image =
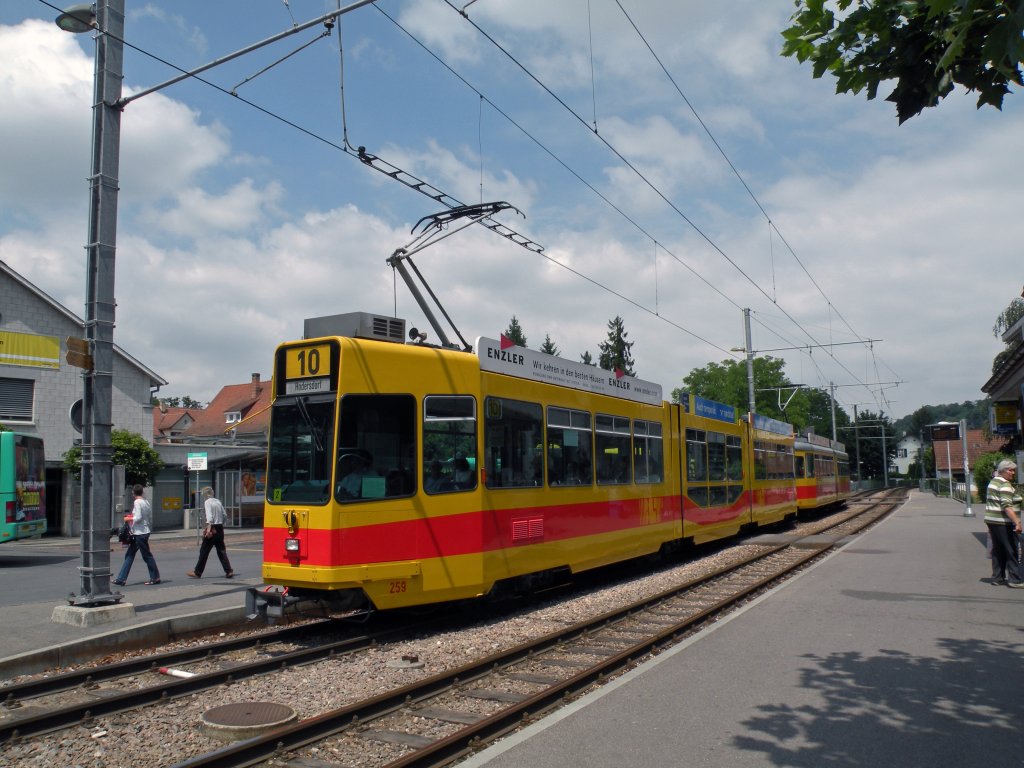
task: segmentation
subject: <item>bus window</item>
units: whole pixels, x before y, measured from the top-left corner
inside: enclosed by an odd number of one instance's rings
[[[429,396],[424,399],[423,443],[424,469],[423,489],[430,494],[469,490],[477,486],[476,459],[477,431],[476,400],[471,396]]]
[[[555,486],[568,486],[590,484],[592,474],[591,457],[592,451],[591,414],[587,412],[555,407],[547,407],[547,452],[548,484]]]
[[[340,501],[378,499],[412,495],[416,489],[416,452],[415,399],[410,395],[360,395],[342,397],[338,429],[335,483],[335,497]]]
[[[488,397],[485,402],[485,457],[486,487],[493,488],[529,487],[540,485],[543,479],[543,410],[539,404],[494,397]]]

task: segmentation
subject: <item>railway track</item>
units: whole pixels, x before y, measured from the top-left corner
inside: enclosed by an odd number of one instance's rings
[[[847,513],[776,546],[760,547],[758,555],[628,607],[389,692],[314,717],[233,746],[191,759],[179,765],[251,765],[279,759],[281,752],[294,753],[322,741],[325,749],[362,755],[372,741],[387,757],[374,764],[441,765],[483,742],[497,737],[549,708],[690,633],[832,548],[836,542],[878,519],[900,503],[902,498],[872,506],[863,499],[853,499]],[[5,699],[0,715],[0,746],[71,726],[93,727],[98,718],[341,655],[356,653],[416,632],[450,629],[453,616],[435,618],[411,628],[407,620],[371,633],[310,645],[310,635],[336,636],[337,625],[329,621],[269,633],[32,681],[0,690]],[[184,680],[155,674],[160,667],[183,668],[191,665],[198,673]],[[233,657],[240,652],[257,653],[261,658],[243,663]]]
[[[226,685],[251,677],[362,650],[434,624],[389,621],[386,617],[380,629],[339,640],[327,640],[351,628],[341,620],[331,619],[285,628],[254,636],[229,640],[31,680],[0,689],[0,745],[10,741],[89,722],[94,718],[144,706],[148,704]],[[237,656],[244,653],[260,657],[250,661],[238,661]]]
[[[309,759],[304,749],[317,743],[317,754],[333,752],[366,755],[369,742],[391,746],[395,756],[380,763],[388,768],[441,766],[459,759],[632,666],[644,658],[675,643],[832,550],[839,542],[891,513],[906,496],[890,494],[881,501],[862,504],[829,529],[829,537],[820,532],[787,544],[777,545],[742,562],[634,604],[462,666],[371,698],[177,764],[175,768],[222,766],[283,765],[294,758]],[[441,723],[440,727],[423,727],[429,722]]]

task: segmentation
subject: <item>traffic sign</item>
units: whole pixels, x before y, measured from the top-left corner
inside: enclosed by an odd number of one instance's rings
[[[67,350],[65,358],[66,362],[71,366],[78,367],[91,371],[93,368],[93,357],[90,350],[90,344],[88,340],[69,336],[66,340],[66,344]]]
[[[207,469],[207,461],[208,455],[205,451],[201,453],[187,453],[187,466],[189,471],[198,471]]]

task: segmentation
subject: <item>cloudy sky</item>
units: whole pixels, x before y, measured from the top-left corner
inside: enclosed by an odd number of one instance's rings
[[[835,384],[838,402],[901,417],[924,405],[978,399],[1002,343],[991,334],[996,315],[1022,291],[1024,101],[1011,94],[1000,113],[961,93],[899,127],[892,104],[834,92],[833,81],[813,81],[809,67],[778,55],[792,0],[565,0],[383,1],[348,13],[326,38],[317,26],[187,80],[131,102],[123,112],[116,278],[116,343],[170,382],[161,393],[208,401],[225,384],[246,382],[254,371],[269,379],[275,344],[302,336],[304,318],[361,310],[398,316],[426,328],[424,316],[385,260],[413,240],[412,225],[445,207],[357,160],[356,146],[463,204],[505,200],[520,211],[497,214],[496,221],[544,248],[540,254],[477,226],[458,231],[413,258],[465,338],[498,337],[515,314],[534,349],[549,335],[565,358],[596,352],[612,317],[624,318],[638,375],[672,390],[692,368],[743,355],[743,308],[751,308],[754,351],[783,357],[790,380],[811,386]],[[38,0],[7,0],[0,8],[0,260],[83,317],[94,44],[91,36],[66,34],[53,25],[54,9]],[[141,91],[190,70],[335,9],[326,0],[185,0],[173,4],[126,1],[124,94]]]

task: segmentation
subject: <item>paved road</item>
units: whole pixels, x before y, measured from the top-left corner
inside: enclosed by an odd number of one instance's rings
[[[57,538],[5,543],[0,548],[0,607],[23,605],[31,603],[59,603],[71,593],[78,594],[82,588],[78,569],[81,564],[80,544],[77,539]],[[148,577],[148,569],[138,554],[128,578],[128,584],[122,591],[133,592],[137,589],[155,590],[195,582],[184,575],[195,566],[198,550],[194,535],[172,535],[157,533],[151,541],[151,547],[161,573],[161,584],[154,587],[142,587]],[[238,577],[246,580],[259,579],[262,556],[262,537],[260,531],[230,532],[227,543],[229,558]],[[223,579],[223,572],[215,552],[210,554],[203,581]],[[110,555],[111,572],[116,575],[123,561],[124,548],[113,538]]]

